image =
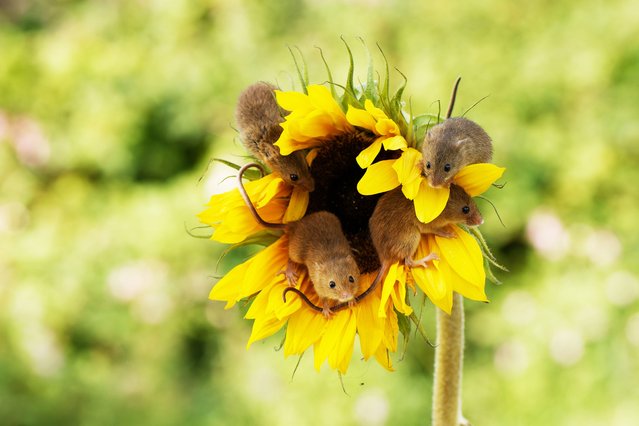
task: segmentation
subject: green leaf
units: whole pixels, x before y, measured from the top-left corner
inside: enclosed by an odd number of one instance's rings
[[[331,93],[334,99],[338,99],[337,92],[336,94],[335,86],[330,68],[325,58],[322,50],[320,47],[316,46],[320,53],[320,55],[326,69],[328,80],[327,80],[329,84]]]
[[[340,37],[346,47],[348,53],[349,59],[349,68],[348,70],[344,95],[342,99],[342,105],[344,110],[347,110],[349,104],[360,104],[355,93],[354,82],[353,78],[354,72],[354,61],[352,53],[350,47],[343,36]]]
[[[308,94],[307,88],[308,84],[308,77],[306,68],[306,64],[302,54],[298,47],[297,49],[300,54],[303,65],[303,69],[299,64],[295,55],[291,47],[287,46],[295,65],[302,88],[303,94]]]

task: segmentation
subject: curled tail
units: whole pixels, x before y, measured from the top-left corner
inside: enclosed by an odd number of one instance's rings
[[[244,172],[251,167],[255,167],[259,169],[264,176],[265,172],[263,167],[257,163],[248,163],[240,168],[237,178],[238,182],[238,188],[243,199],[252,215],[257,222],[261,225],[268,228],[279,229],[283,229],[287,226],[285,224],[277,223],[266,222],[259,214],[254,206],[247,193],[242,180]]]
[[[360,302],[373,292],[382,279],[387,273],[390,266],[391,265],[383,263],[378,272],[378,273],[373,282],[368,288],[354,299],[356,304]],[[291,291],[299,295],[310,308],[319,312],[323,312],[323,309],[312,303],[308,297],[303,292],[296,288],[292,287],[289,287],[284,290],[282,295],[285,303],[286,301],[286,294]],[[336,312],[349,306],[349,302],[341,302],[330,308],[330,312]]]

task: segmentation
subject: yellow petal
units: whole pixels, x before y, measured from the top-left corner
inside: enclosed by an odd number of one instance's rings
[[[386,150],[394,150],[403,149],[407,148],[407,143],[404,137],[402,136],[394,136],[386,138],[383,142],[383,145]]]
[[[437,217],[443,210],[448,200],[450,189],[448,188],[434,188],[430,187],[425,179],[423,179],[418,193],[414,200],[415,210],[418,219],[424,223],[428,223]]]
[[[436,304],[445,298],[447,292],[452,291],[448,286],[439,268],[440,261],[435,260],[426,268],[421,267],[413,268],[411,272],[413,279],[426,295]],[[431,253],[439,254],[439,249],[434,242],[434,237],[431,235],[424,235],[421,240],[417,250],[414,256],[416,258],[422,258]]]
[[[409,183],[402,184],[402,192],[406,198],[413,201],[419,192],[423,178],[418,178]]]
[[[251,263],[246,272],[245,278],[242,284],[240,296],[247,297],[265,288],[278,274],[282,270],[286,267],[288,260],[288,240],[285,235],[277,241],[261,251],[251,259]]]
[[[255,320],[253,326],[251,335],[247,344],[247,349],[256,341],[263,339],[272,335],[281,329],[286,322],[286,320],[277,320],[276,318],[272,318],[259,318]]]
[[[399,129],[396,123],[392,120],[386,118],[378,121],[375,126],[375,133],[381,135],[390,136],[399,134]]]
[[[369,99],[365,99],[365,109],[373,116],[376,121],[387,119],[388,119],[388,116],[380,109],[374,106],[374,104]]]
[[[337,313],[345,317],[345,324],[337,336],[337,347],[330,353],[328,358],[329,366],[334,369],[338,369],[342,374],[346,373],[351,360],[354,348],[354,342],[356,331],[356,316],[353,310],[349,309]],[[331,334],[330,323],[327,332],[321,339],[327,338],[327,334]]]
[[[384,280],[382,284],[382,288],[381,299],[380,304],[378,310],[378,316],[382,318],[386,316],[387,307],[387,302],[392,292],[396,282],[398,273],[399,263],[396,262],[390,265],[389,269],[385,277],[382,277]]]
[[[319,152],[319,150],[317,149],[311,149],[306,156],[306,161],[309,167],[310,165],[311,167],[312,163],[317,156]]]
[[[356,158],[358,165],[362,168],[368,168],[372,164],[374,160],[377,156],[382,146],[381,140],[377,139],[373,143],[363,150],[360,153]]]
[[[268,314],[273,314],[278,319],[284,319],[293,314],[301,308],[303,303],[301,299],[296,297],[289,297],[285,303],[283,299],[283,293],[286,288],[288,288],[288,282],[284,277],[280,275],[280,278],[276,278],[276,282],[269,292],[268,298],[268,302],[266,310]]]
[[[391,304],[389,305],[387,310],[386,319],[385,330],[384,334],[383,341],[384,346],[392,352],[395,352],[397,349],[397,340],[399,332],[398,322],[397,315]]]
[[[357,315],[357,332],[359,336],[361,349],[364,359],[369,359],[372,354],[373,356],[381,344],[385,326],[385,319],[379,317],[377,312],[380,304],[379,291],[376,291],[358,304],[356,309]]]
[[[307,350],[310,346],[314,344],[322,337],[326,325],[328,321],[325,317],[305,305],[290,317],[288,322],[284,347],[284,355],[288,356],[292,354],[300,354]]]
[[[344,117],[344,114],[339,105],[325,86],[319,85],[309,85],[307,89],[309,97],[314,107],[324,111],[328,113],[335,118],[340,117]]]
[[[346,115],[346,118],[350,124],[367,129],[373,131],[375,130],[375,120],[370,113],[365,110],[360,109],[349,105]]]
[[[245,278],[246,272],[252,261],[251,259],[235,267],[229,272],[219,281],[215,285],[212,289],[209,295],[210,300],[226,301],[227,303],[224,309],[229,309],[234,306],[237,300],[241,299],[240,294],[241,284]]]
[[[445,262],[441,262],[439,266],[442,273],[445,278],[448,285],[454,291],[468,299],[486,302],[488,301],[485,291],[485,286],[478,287],[472,283],[465,280],[460,276]]]
[[[300,120],[300,126],[299,130],[302,135],[307,138],[320,138],[332,134],[334,131],[334,122],[330,115],[326,114],[325,112],[316,110],[308,114],[304,119]],[[316,144],[320,144],[318,140]]]
[[[393,304],[396,310],[406,315],[410,315],[413,311],[411,307],[406,303],[406,267],[402,266],[398,272],[396,285],[394,287],[391,293],[391,297],[393,301]]]
[[[309,110],[312,108],[312,104],[308,96],[302,93],[293,91],[285,92],[279,90],[275,90],[275,94],[277,103],[284,109],[288,111],[303,110]]]
[[[392,362],[389,351],[384,345],[380,345],[375,353],[375,357],[379,364],[389,371],[394,371],[394,368],[392,366]]]
[[[308,205],[309,199],[309,192],[299,187],[294,187],[291,196],[289,203],[283,218],[283,222],[286,223],[297,221],[303,217],[306,211]]]
[[[420,151],[412,148],[407,148],[397,160],[395,160],[392,167],[396,171],[399,182],[405,185],[418,180],[421,175],[421,167],[422,155]]]
[[[457,173],[454,178],[454,183],[464,188],[465,191],[471,196],[477,196],[484,192],[498,179],[502,176],[506,169],[490,163],[480,163],[466,166]]]
[[[347,309],[338,312],[328,321],[322,337],[319,342],[314,345],[314,364],[316,369],[319,370],[324,361],[328,358],[330,368],[338,368],[342,373],[345,373],[352,354],[356,327],[356,317],[351,309]]]
[[[457,226],[451,227],[456,234],[456,238],[447,238],[435,236],[435,242],[439,248],[439,252],[442,260],[449,264],[451,267],[460,277],[478,287],[483,287],[485,282],[485,273],[483,265],[483,258],[480,247],[475,239],[470,235]]]
[[[371,195],[388,191],[395,188],[400,184],[395,171],[392,167],[392,165],[396,160],[385,160],[376,163],[368,167],[363,177],[358,183],[357,188],[360,194],[365,195]]]

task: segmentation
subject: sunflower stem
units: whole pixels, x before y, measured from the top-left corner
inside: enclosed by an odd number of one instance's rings
[[[463,358],[464,336],[464,323],[463,296],[453,292],[453,304],[450,316],[441,309],[437,309],[437,346],[435,352],[435,361],[432,421],[433,426],[455,426],[467,424],[461,413],[461,389]]]

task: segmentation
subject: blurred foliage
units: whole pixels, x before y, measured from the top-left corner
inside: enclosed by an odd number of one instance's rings
[[[211,193],[229,186],[224,165],[207,165],[212,156],[236,160],[241,153],[232,128],[234,102],[242,88],[257,80],[275,81],[290,89],[293,65],[285,45],[298,45],[306,55],[313,82],[327,79],[315,45],[322,48],[338,82],[345,75],[347,56],[339,37],[343,34],[355,50],[358,78],[365,79],[366,53],[355,37],[362,36],[370,48],[379,41],[390,61],[408,77],[407,95],[415,112],[437,112],[437,99],[446,104],[454,77],[463,75],[457,110],[459,114],[486,94],[491,96],[467,113],[494,137],[497,164],[508,166],[505,189],[488,192],[507,225],[503,229],[487,204],[479,204],[488,220],[483,232],[511,273],[499,275],[505,285],[488,287],[491,305],[467,303],[467,345],[464,385],[465,415],[475,424],[630,425],[639,421],[639,300],[637,212],[639,169],[639,9],[629,0],[518,3],[494,0],[479,3],[348,1],[92,1],[2,0],[0,6],[0,417],[6,425],[65,424],[428,424],[433,350],[416,336],[394,374],[355,359],[345,379],[346,396],[335,374],[314,372],[308,355],[291,381],[296,361],[273,351],[278,336],[244,350],[250,324],[206,297],[216,278],[248,254],[236,251],[216,265],[223,248],[209,241],[189,237],[185,229],[198,226],[194,218]],[[433,310],[427,303],[422,313],[427,331],[434,335]]]

